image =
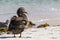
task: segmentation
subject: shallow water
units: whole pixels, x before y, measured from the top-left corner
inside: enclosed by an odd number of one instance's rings
[[[49,20],[53,19],[56,20],[54,19],[59,20],[60,20],[60,19],[55,19],[58,18],[60,18],[60,0],[0,0],[0,21],[7,21],[5,20],[9,19],[14,15],[16,15],[16,12],[19,7],[25,7],[26,11],[28,12],[27,16],[28,16],[29,21],[33,21],[36,22],[34,21],[38,22],[36,21],[42,22],[39,20],[43,19],[41,20],[45,21],[45,19],[49,19]],[[55,22],[55,21],[54,20],[54,22]]]

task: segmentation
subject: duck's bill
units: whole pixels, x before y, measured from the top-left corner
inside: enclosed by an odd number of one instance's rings
[[[23,12],[27,14],[29,13],[25,12]]]

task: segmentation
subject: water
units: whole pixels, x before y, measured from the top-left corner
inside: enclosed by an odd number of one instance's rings
[[[59,18],[60,16],[60,0],[0,0],[0,21],[4,21],[11,18],[13,15],[16,15],[16,12],[19,7],[25,7],[25,8],[28,13],[27,15],[29,20],[34,21],[42,19],[46,19],[51,18],[49,19],[54,18]],[[9,13],[9,14],[8,15],[8,13]],[[52,15],[53,15],[53,16],[52,17]]]

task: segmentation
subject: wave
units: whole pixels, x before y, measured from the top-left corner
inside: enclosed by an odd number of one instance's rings
[[[0,0],[0,5],[21,5],[22,4],[27,5],[25,4],[30,5],[35,4],[44,5],[42,4],[46,5],[49,4],[47,5],[51,4],[55,4],[55,5],[60,3],[60,0]]]

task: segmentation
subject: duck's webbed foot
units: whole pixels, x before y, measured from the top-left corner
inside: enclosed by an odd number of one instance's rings
[[[16,37],[15,35],[14,37]]]
[[[21,38],[21,36],[18,37]]]

